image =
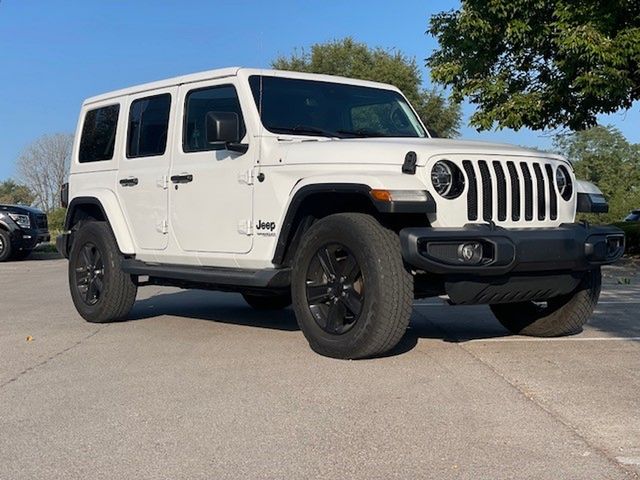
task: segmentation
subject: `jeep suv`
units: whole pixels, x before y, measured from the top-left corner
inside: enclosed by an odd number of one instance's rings
[[[0,204],[0,263],[12,259],[18,260],[26,258],[39,243],[49,242],[50,238],[48,227],[47,217],[45,213],[38,209],[25,206]]]
[[[82,106],[72,157],[69,184],[63,192],[68,205],[65,232],[58,240],[58,249],[69,258],[69,283],[73,301],[80,315],[92,323],[124,319],[134,303],[138,286],[163,285],[239,292],[256,309],[279,309],[292,304],[300,327],[315,352],[342,359],[376,356],[395,347],[409,324],[414,298],[445,296],[452,305],[489,304],[497,319],[513,333],[554,337],[579,332],[597,304],[601,280],[600,266],[618,260],[624,249],[624,235],[617,228],[574,223],[576,211],[605,212],[608,205],[596,186],[575,179],[571,163],[561,156],[505,145],[432,138],[403,94],[394,86],[338,77],[268,70],[230,68],[189,75],[108,93],[86,100]]]

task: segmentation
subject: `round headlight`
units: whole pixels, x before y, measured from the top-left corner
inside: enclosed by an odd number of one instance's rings
[[[462,192],[464,188],[464,177],[460,169],[452,162],[445,160],[440,160],[434,164],[431,173],[431,178],[433,186],[437,193],[443,197],[449,199],[457,198]]]
[[[556,170],[556,184],[558,191],[560,195],[564,200],[568,200],[571,198],[572,192],[571,178],[565,166],[559,166]]]

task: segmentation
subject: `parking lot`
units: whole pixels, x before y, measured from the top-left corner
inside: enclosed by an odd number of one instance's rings
[[[258,313],[246,306],[239,295],[154,287],[141,289],[130,321],[107,325],[87,324],[76,314],[68,293],[65,260],[35,258],[29,261],[0,264],[0,479],[229,478],[345,478],[594,479],[638,478],[640,468],[640,277],[633,274],[638,265],[609,269],[597,313],[583,334],[559,340],[508,336],[486,307],[448,307],[439,299],[416,303],[411,327],[398,349],[385,358],[361,361],[336,361],[313,354],[298,329],[292,312]]]

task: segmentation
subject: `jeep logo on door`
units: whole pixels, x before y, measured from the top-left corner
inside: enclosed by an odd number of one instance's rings
[[[272,222],[258,221],[256,225],[257,234],[265,236],[275,236],[276,223]]]

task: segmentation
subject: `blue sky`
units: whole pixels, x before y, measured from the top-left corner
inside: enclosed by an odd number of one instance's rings
[[[430,14],[458,7],[457,1],[344,1],[324,0],[320,2],[274,0],[264,1],[182,1],[142,0],[134,1],[0,0],[0,180],[15,175],[14,163],[21,150],[38,136],[47,133],[74,131],[81,102],[86,97],[118,88],[192,72],[232,65],[266,67],[274,57],[291,53],[295,48],[349,36],[373,46],[396,48],[417,59],[422,68],[426,85],[429,78],[423,61],[436,46],[436,42],[425,33]],[[462,131],[463,137],[549,148],[551,142],[550,135],[524,130],[479,133],[465,126]],[[637,105],[632,110],[601,118],[601,122],[615,124],[631,141],[640,142],[640,110]],[[464,105],[465,122],[473,107]]]

